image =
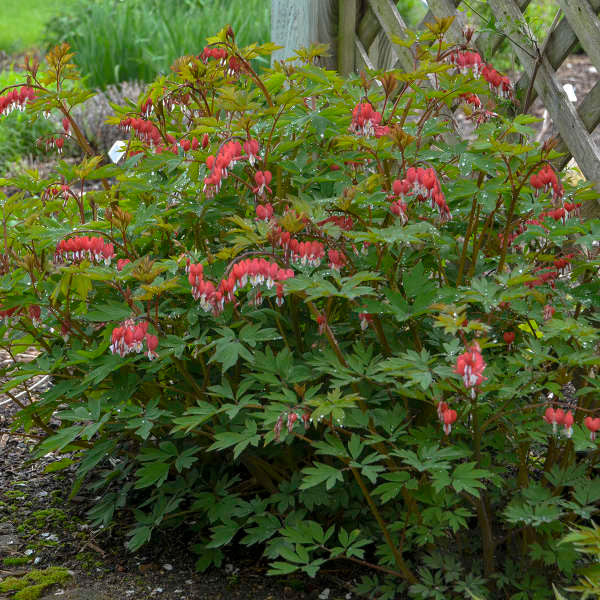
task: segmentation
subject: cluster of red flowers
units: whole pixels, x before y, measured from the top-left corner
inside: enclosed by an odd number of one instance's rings
[[[574,418],[571,411],[566,412],[560,408],[556,409],[549,407],[546,410],[543,418],[547,423],[552,424],[553,432],[556,433],[558,425],[563,425],[565,429],[565,432],[568,438],[572,437]]]
[[[257,140],[251,138],[244,142],[243,147],[248,157],[248,162],[252,167],[258,158],[259,144]]]
[[[347,259],[345,255],[342,251],[338,251],[331,248],[328,252],[328,256],[330,268],[339,271],[346,265]]]
[[[533,218],[519,224],[519,225],[515,230],[508,234],[508,246],[512,246],[513,242],[516,238],[527,230],[529,225],[533,225],[538,226],[542,228],[547,231],[548,229],[541,219]],[[499,232],[498,237],[501,245],[504,238],[504,232]],[[520,244],[516,246],[516,250],[522,250],[524,245]],[[541,215],[542,219],[544,217]]]
[[[464,75],[471,71],[476,78],[483,77],[489,85],[491,91],[503,98],[513,98],[513,92],[512,87],[509,77],[500,75],[491,65],[484,63],[479,53],[471,51],[460,51],[456,50],[449,54],[448,59],[451,64],[455,65],[458,71]]]
[[[477,342],[474,342],[472,346],[468,348],[466,352],[462,354],[458,357],[454,372],[462,377],[465,388],[470,389],[472,397],[475,397],[475,387],[479,386],[487,378],[482,375],[486,365],[481,354],[481,350]]]
[[[449,408],[448,404],[445,402],[439,402],[437,405],[437,410],[438,418],[443,427],[445,435],[449,435],[452,429],[452,425],[456,422],[457,418],[457,412],[454,410]]]
[[[567,274],[571,268],[571,261],[575,254],[571,253],[564,256],[566,257],[555,259],[553,262],[555,269],[549,268],[543,266],[535,268],[534,273],[538,276],[533,280],[525,283],[527,287],[531,288],[548,283],[553,289],[555,286],[555,281],[559,276]]]
[[[288,232],[283,232],[279,239],[282,246],[283,246],[282,240],[288,239],[287,248],[290,254],[291,260],[303,266],[307,264],[314,267],[318,267],[325,255],[325,250],[323,244],[317,241],[300,242],[294,238],[291,239]]]
[[[470,104],[474,107],[479,109],[482,105],[481,101],[478,95],[473,93],[469,94],[465,93],[466,94],[461,94],[461,98],[463,98],[466,103]]]
[[[506,76],[501,75],[490,65],[484,65],[481,71],[483,78],[488,82],[490,90],[502,98],[509,99],[513,98],[513,91],[510,79]]]
[[[333,215],[317,223],[320,228],[329,223],[331,223],[337,226],[344,231],[348,231],[352,230],[354,226],[354,222],[351,216],[343,215]]]
[[[411,167],[407,170],[404,180],[395,180],[392,185],[392,197],[397,197],[400,199],[393,203],[390,209],[393,213],[401,217],[404,222],[407,220],[406,213],[406,205],[403,201],[407,195],[415,195],[418,201],[430,200],[432,209],[437,208],[442,221],[445,222],[451,219],[451,214],[441,187],[436,173],[433,168]]]
[[[162,142],[162,137],[157,127],[150,121],[141,118],[129,117],[120,122],[118,126],[126,132],[135,131],[139,138],[143,141],[154,147],[160,146]],[[176,139],[172,138],[169,142],[174,143]]]
[[[478,78],[481,74],[484,64],[479,53],[470,51],[462,51],[454,50],[448,57],[449,62],[454,65],[461,74],[465,75],[472,69],[474,76]]]
[[[99,237],[94,237],[82,236],[61,240],[57,245],[54,257],[55,262],[62,262],[67,260],[76,261],[87,259],[93,262],[97,262],[104,261],[105,265],[110,265],[111,259],[115,256],[113,243],[105,243],[103,239]]]
[[[472,121],[477,125],[487,122],[492,116],[499,116],[492,111],[483,108],[482,102],[478,95],[474,94],[461,94],[461,97],[465,102],[473,107],[471,114],[466,115],[468,119]]]
[[[380,125],[382,117],[381,113],[375,111],[370,103],[367,102],[363,103],[358,103],[353,110],[351,124],[349,129],[352,133],[368,137],[369,136],[381,137],[389,132],[389,127]]]
[[[194,136],[191,140],[184,138],[179,141],[179,145],[185,153],[191,150],[196,150],[200,144],[198,139]],[[203,140],[203,148],[204,146],[204,142]]]
[[[223,65],[225,65],[228,54],[224,48],[210,47],[204,47],[203,51],[199,57],[204,63],[207,63],[209,59],[213,59],[219,62]]]
[[[243,64],[237,57],[233,56],[229,57],[226,49],[213,47],[206,47],[198,58],[206,64],[211,59],[218,61],[221,66],[227,65],[226,75],[231,76],[237,74],[242,68]]]
[[[285,418],[288,432],[291,433],[296,422],[301,421],[304,423],[304,429],[307,430],[310,425],[310,412],[305,412],[301,414],[295,411],[291,411],[287,413],[280,414],[276,422],[273,430],[276,441],[279,441]]]
[[[203,279],[203,267],[201,263],[196,264],[189,262],[186,268],[194,299],[199,300],[202,308],[206,311],[218,314],[223,310],[225,302],[235,302],[235,292],[250,283],[251,287],[255,288],[263,284],[269,289],[276,285],[276,302],[280,307],[283,302],[283,287],[281,282],[293,277],[295,273],[290,269],[281,269],[277,263],[273,263],[261,258],[262,259],[246,259],[234,264],[227,279],[222,279],[217,288],[211,281]],[[253,302],[259,305],[262,301],[262,296],[259,289]]]
[[[536,196],[539,195],[540,189],[547,193],[552,189],[553,197],[558,200],[564,196],[564,189],[552,167],[548,164],[545,164],[537,174],[532,174],[530,178],[530,183],[536,192]]]
[[[53,185],[47,188],[44,193],[43,197],[57,198],[60,194],[66,201],[72,193],[70,188],[67,184],[63,184],[59,186],[57,185]]]
[[[34,88],[26,86],[22,86],[19,88],[15,88],[0,97],[0,116],[9,114],[14,110],[19,110],[23,111],[28,103],[35,101],[36,97]]]
[[[148,118],[153,111],[154,108],[152,98],[149,97],[145,102],[141,105],[140,112],[143,117]]]
[[[117,271],[122,271],[122,270],[126,265],[131,263],[130,259],[118,259],[117,264]]]
[[[224,144],[220,149],[216,157],[213,155],[209,155],[206,160],[206,165],[210,172],[208,176],[204,180],[204,190],[208,196],[214,196],[220,189],[223,179],[227,178],[229,172],[242,157],[242,147],[240,143],[236,141],[231,141]]]
[[[158,346],[158,337],[148,333],[148,322],[144,321],[136,325],[132,319],[128,319],[120,326],[115,328],[112,332],[110,349],[113,354],[117,354],[123,358],[126,354],[143,352],[143,343],[145,340],[147,349],[146,356],[151,360],[159,355],[155,352]]]
[[[257,205],[255,209],[256,215],[256,219],[260,221],[269,221],[273,217],[274,213],[273,207],[269,202],[265,205]]]
[[[260,196],[264,195],[266,189],[270,195],[272,191],[269,185],[272,179],[272,175],[270,171],[257,171],[254,178],[257,186],[253,188],[253,193]]]
[[[38,305],[31,305],[27,307],[27,311],[28,315],[32,322],[35,327],[39,326],[41,317],[41,307]],[[0,306],[0,321],[5,319],[7,323],[12,316],[15,316],[22,312],[21,307],[14,307],[7,309]]]

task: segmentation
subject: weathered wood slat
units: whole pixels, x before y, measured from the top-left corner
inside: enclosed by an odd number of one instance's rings
[[[357,36],[354,41],[355,47],[355,65],[358,70],[364,70],[368,69],[372,70],[375,68],[370,58],[368,53],[360,39]]]
[[[365,50],[368,49],[374,41],[378,34],[380,33],[381,29],[379,22],[370,7],[367,7],[365,12],[358,26],[358,35]]]
[[[600,81],[598,81],[577,109],[578,114],[587,130],[591,133],[600,123]],[[567,154],[559,160],[559,168],[561,169],[568,163],[572,156],[570,151],[566,144],[561,140],[556,150]]]
[[[368,0],[370,7],[378,21],[383,31],[390,42],[394,36],[401,37],[406,37],[407,28],[393,1],[389,0]],[[412,55],[408,49],[400,46],[394,46],[395,53],[398,57],[399,67],[405,70],[410,70],[414,67]]]
[[[600,181],[600,152],[591,137],[573,105],[567,98],[547,58],[543,56],[540,63],[534,83],[536,89],[562,138],[569,148],[584,174],[589,180]],[[528,30],[521,11],[513,0],[489,0],[489,4],[497,20],[504,24],[511,24],[511,35],[513,48],[525,70],[533,73],[536,60],[535,50],[527,36],[520,32]]]
[[[554,30],[551,32],[548,40],[543,43],[547,46],[545,54],[553,68],[557,69],[570,54],[577,44],[578,40],[568,20],[563,18]],[[516,85],[516,89],[523,92],[528,89],[530,80],[530,74],[526,72],[521,75]],[[591,9],[596,13],[600,10],[600,0],[590,0]],[[535,100],[536,94],[534,89],[530,100]]]
[[[464,42],[463,32],[465,27],[464,15],[456,10],[456,2],[453,0],[428,0],[428,5],[434,17],[439,19],[453,16],[454,20],[447,33],[446,38],[449,42],[454,43]]]
[[[600,70],[600,21],[588,0],[578,0],[576,3],[571,0],[559,0],[559,4],[571,27],[577,36],[583,48],[596,68]]]
[[[480,36],[482,44],[490,40],[491,44],[489,51],[490,55],[493,55],[498,49],[504,40],[506,39],[505,36],[496,34],[489,32],[485,32]],[[529,5],[531,0],[518,0],[517,4],[521,12],[525,11]]]
[[[282,60],[291,57],[298,48],[310,46],[311,43],[329,43],[331,56],[323,60],[322,64],[328,68],[337,68],[336,44],[331,44],[337,29],[337,18],[338,0],[295,0],[291,2],[284,0],[271,0],[271,40],[284,48],[273,52],[272,61]]]
[[[346,0],[339,4],[338,34],[337,41],[338,63],[338,70],[342,76],[347,76],[354,71],[355,65],[355,44],[357,13],[357,0]]]

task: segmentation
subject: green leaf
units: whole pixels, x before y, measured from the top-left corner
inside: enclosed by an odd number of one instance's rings
[[[303,480],[300,486],[303,490],[311,488],[325,482],[327,490],[330,490],[338,481],[343,483],[343,475],[340,469],[318,462],[314,462],[315,467],[307,467],[302,470],[304,474]]]
[[[153,462],[143,466],[135,472],[138,479],[135,485],[135,489],[142,489],[153,485],[159,487],[163,484],[167,477],[169,472],[169,465],[162,462]]]

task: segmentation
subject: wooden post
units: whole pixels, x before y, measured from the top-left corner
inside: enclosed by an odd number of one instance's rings
[[[330,56],[321,63],[326,68],[335,69],[337,65],[337,46],[335,41],[337,36],[337,8],[338,0],[295,0],[291,2],[287,0],[271,0],[271,41],[284,47],[272,54],[272,61],[282,60],[294,56],[294,51],[302,47],[307,47],[314,43],[328,43]]]
[[[355,67],[355,46],[357,7],[357,0],[340,0],[339,5],[338,38],[337,42],[338,70],[342,76],[348,76],[354,71]]]

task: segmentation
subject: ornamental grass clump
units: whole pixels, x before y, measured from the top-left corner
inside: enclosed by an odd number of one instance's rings
[[[78,79],[68,46],[55,47],[44,66],[28,62],[26,113],[64,118],[63,127],[49,137],[79,146],[85,157],[74,165],[57,158],[54,173],[44,180],[32,171],[2,183],[20,191],[2,195],[1,346],[12,355],[33,345],[41,352],[34,361],[6,366],[3,390],[20,408],[17,424],[42,432],[36,454],[68,452],[77,465],[75,488],[90,487],[96,500],[88,515],[95,525],[127,524],[130,550],[140,548],[160,526],[185,527],[192,532],[199,570],[221,564],[231,543],[257,548],[275,576],[301,570],[313,577],[323,565],[359,564],[363,575],[356,591],[382,598],[547,598],[551,589],[576,583],[576,549],[570,541],[559,543],[572,525],[590,527],[600,494],[596,432],[600,430],[598,220],[582,220],[576,207],[597,199],[590,184],[568,185],[554,167],[554,143],[530,144],[532,116],[503,117],[518,107],[510,81],[469,46],[470,35],[458,46],[446,42],[447,20],[421,34],[413,72],[369,72],[346,80],[313,64],[324,48],[313,47],[259,75],[250,61],[273,51],[274,45],[238,47],[230,27],[172,65],[172,74],[149,85],[137,102],[118,108],[110,121],[123,134],[123,159],[112,165],[94,153],[72,114],[90,95]],[[459,108],[476,124],[474,140],[458,142],[448,115]],[[35,399],[26,380],[40,374],[50,375],[54,385]],[[100,191],[87,191],[88,182],[101,182]]]

